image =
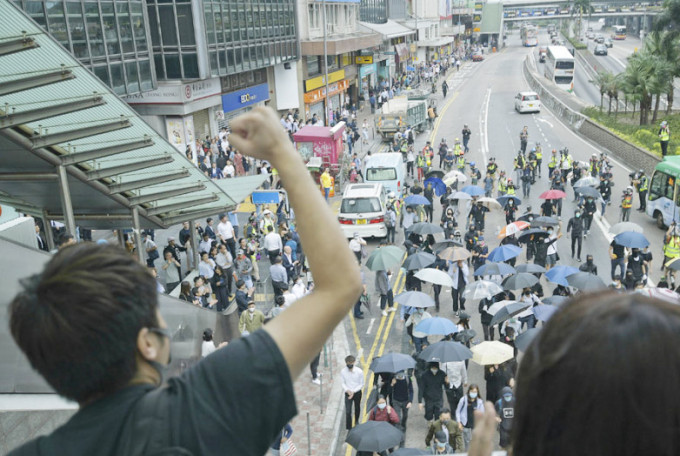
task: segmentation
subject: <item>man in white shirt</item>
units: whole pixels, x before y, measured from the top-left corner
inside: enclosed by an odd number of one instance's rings
[[[442,367],[449,381],[445,390],[450,409],[455,410],[464,394],[464,389],[467,388],[468,381],[467,370],[464,361],[453,361],[451,362],[442,363]]]
[[[217,236],[222,243],[226,244],[232,256],[232,258],[235,257],[235,234],[234,229],[226,213],[222,213],[224,214],[220,214],[220,222],[217,226]]]
[[[212,240],[211,240],[208,232],[204,232],[203,234],[203,238],[199,244],[198,249],[199,253],[203,252],[207,252],[209,253],[212,247]]]
[[[278,233],[275,232],[272,226],[267,226],[267,233],[263,241],[263,247],[267,252],[270,259],[270,263],[274,264],[274,259],[278,256],[280,256],[283,249],[283,245],[281,237]]]
[[[230,296],[231,294],[233,279],[233,258],[223,243],[218,248],[218,253],[215,258],[215,263],[222,268],[223,272],[227,279],[227,291]],[[252,288],[252,281],[250,286]]]
[[[215,263],[209,256],[207,252],[203,252],[201,255],[201,261],[199,262],[198,269],[199,275],[205,277],[206,280],[210,280],[214,274]]]
[[[352,404],[354,405],[355,419],[354,424],[360,423],[360,406],[362,395],[362,391],[364,384],[364,379],[362,370],[358,367],[354,366],[356,360],[354,356],[350,355],[345,358],[346,367],[342,369],[341,373],[342,385],[345,397],[346,425],[347,430],[352,429]]]
[[[349,242],[349,247],[352,251],[356,257],[358,262],[361,263],[362,255],[362,247],[367,245],[366,241],[362,238],[360,236],[358,232],[355,232],[353,238]]]

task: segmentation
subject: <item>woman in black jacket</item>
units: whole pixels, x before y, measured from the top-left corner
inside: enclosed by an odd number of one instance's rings
[[[221,267],[218,264],[215,268],[215,273],[211,279],[212,287],[218,301],[216,309],[219,312],[224,311],[228,307],[229,303],[227,288],[228,278]]]

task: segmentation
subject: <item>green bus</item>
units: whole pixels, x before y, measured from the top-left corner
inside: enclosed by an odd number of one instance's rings
[[[646,210],[647,214],[655,219],[658,227],[662,229],[671,225],[673,221],[677,222],[680,217],[680,190],[678,180],[680,177],[680,156],[670,156],[663,159],[656,167],[649,182],[648,199],[646,206]]]

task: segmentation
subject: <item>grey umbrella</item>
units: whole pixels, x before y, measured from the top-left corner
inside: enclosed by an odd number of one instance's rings
[[[428,295],[424,293],[416,291],[407,291],[395,296],[394,301],[395,301],[405,306],[411,307],[422,308],[430,307],[435,305],[434,300]]]
[[[425,252],[417,252],[410,255],[404,260],[403,267],[407,270],[417,270],[428,267],[433,264],[436,260],[436,256],[432,254]]]
[[[463,247],[464,245],[462,242],[456,241],[452,239],[445,239],[443,240],[435,243],[432,247],[434,252],[438,253],[444,250],[449,247]]]
[[[599,191],[593,187],[586,186],[584,187],[573,188],[575,192],[582,195],[586,197],[601,198],[601,195]]]
[[[515,345],[519,351],[525,352],[529,346],[536,337],[541,330],[541,328],[530,328],[516,337],[514,341]]]
[[[545,273],[546,269],[543,267],[537,264],[525,263],[527,264],[523,264],[515,266],[516,271],[522,273]]]
[[[453,336],[454,340],[462,343],[465,344],[476,336],[476,331],[472,329],[466,329],[468,330],[464,330],[457,333]]]
[[[518,273],[505,279],[502,284],[506,290],[516,290],[531,287],[536,284],[540,280],[533,275],[528,273]]]
[[[556,219],[552,217],[542,216],[541,216],[534,218],[530,223],[532,228],[533,227],[555,226],[559,225],[559,221]]]
[[[416,363],[412,356],[400,353],[388,353],[380,357],[374,359],[369,368],[375,373],[395,373],[409,369],[414,368]]]
[[[443,228],[437,225],[431,223],[425,222],[419,222],[414,224],[410,227],[410,231],[417,234],[421,235],[425,235],[441,233],[445,230]]]
[[[473,354],[470,349],[459,342],[449,341],[444,340],[433,344],[423,350],[417,357],[429,362],[440,362],[463,361],[471,358]]]
[[[567,281],[569,285],[582,291],[591,291],[603,289],[607,287],[603,280],[596,275],[590,273],[584,272],[578,272],[567,277]]]
[[[530,305],[529,303],[519,302],[512,302],[500,308],[500,309],[493,314],[493,317],[488,326],[493,326],[501,323],[526,310]]]
[[[367,422],[359,424],[349,431],[345,441],[358,451],[376,452],[380,452],[399,445],[403,437],[404,433],[392,425],[384,421],[367,421]]]

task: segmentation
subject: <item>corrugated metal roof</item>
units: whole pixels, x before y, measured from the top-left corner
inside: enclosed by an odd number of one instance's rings
[[[210,180],[171,144],[148,125],[143,119],[49,35],[10,2],[0,2],[0,135],[4,136],[3,140],[21,159],[0,158],[0,168],[3,173],[25,173],[43,169],[46,161],[53,165],[60,161],[70,167],[69,180],[75,176],[93,187],[93,202],[100,201],[102,196],[114,200],[123,212],[129,213],[130,200],[139,201],[140,215],[148,221],[145,225],[167,226],[164,220],[175,221],[183,215],[209,209],[234,207],[241,200],[232,197],[219,185]],[[67,157],[122,145],[136,141],[146,141],[148,146],[83,161],[79,163],[69,162]],[[129,183],[179,172],[184,171],[185,175],[169,181],[121,192],[113,197],[102,185],[111,188],[140,187]],[[53,187],[35,185],[35,192],[22,191],[21,201],[39,208],[41,196],[34,193],[55,191]],[[17,186],[1,182],[0,199],[7,199],[17,192]],[[168,197],[158,193],[195,186],[195,192]],[[35,84],[35,78],[42,78],[55,72],[60,82],[43,85]],[[105,127],[108,131],[102,132],[90,131],[86,137],[75,138],[90,127]],[[68,104],[89,103],[87,109],[69,111]],[[146,213],[160,206],[174,209],[150,215]],[[96,211],[96,207],[73,207],[76,214],[82,211]],[[34,85],[27,90],[15,91],[17,84]],[[129,168],[150,160],[147,167],[138,170]],[[143,196],[159,194],[156,200]],[[189,207],[179,208],[180,203],[187,203]],[[204,203],[191,205],[192,200]],[[60,72],[69,78],[59,78]],[[88,179],[81,179],[84,173]]]

